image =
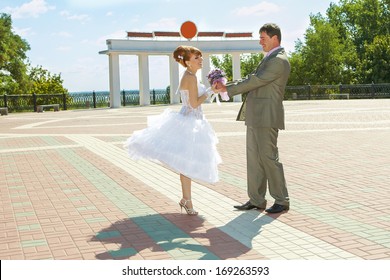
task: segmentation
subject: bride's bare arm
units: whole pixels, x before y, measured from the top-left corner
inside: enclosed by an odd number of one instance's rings
[[[189,91],[189,102],[192,108],[196,108],[202,104],[208,97],[208,94],[206,93],[198,97],[198,91],[197,80],[196,76],[192,75],[186,75],[183,77],[182,84],[182,89],[185,89]]]

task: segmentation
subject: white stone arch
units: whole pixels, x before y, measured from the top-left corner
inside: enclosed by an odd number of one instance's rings
[[[150,105],[149,65],[148,57],[151,55],[169,55],[170,90],[170,104],[176,104],[180,102],[179,96],[175,94],[179,85],[179,65],[172,57],[173,50],[180,45],[190,45],[198,48],[202,51],[203,57],[203,68],[201,74],[201,79],[204,84],[208,84],[206,77],[210,70],[210,55],[217,54],[231,54],[233,65],[233,80],[241,79],[240,55],[244,53],[256,53],[262,50],[257,40],[251,39],[239,39],[234,36],[228,36],[226,35],[245,34],[247,38],[248,33],[222,33],[223,37],[219,40],[195,40],[191,41],[173,40],[157,40],[154,35],[147,39],[106,39],[107,49],[98,53],[108,55],[109,61],[110,103],[110,108],[117,108],[121,106],[120,99],[120,76],[119,55],[138,55],[139,75],[140,105]],[[241,101],[241,96],[236,96],[233,101]],[[149,34],[155,33],[137,33],[140,34],[148,34],[144,37],[150,37]]]

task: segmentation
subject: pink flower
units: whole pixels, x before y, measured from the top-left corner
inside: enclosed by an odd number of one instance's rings
[[[228,96],[227,92],[221,92],[219,93],[223,101],[229,101],[230,97]]]

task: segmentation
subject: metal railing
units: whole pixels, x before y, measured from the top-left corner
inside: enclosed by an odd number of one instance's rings
[[[336,99],[341,99],[345,98],[352,99],[363,99],[386,98],[390,98],[390,84],[375,84],[370,84],[344,85],[343,84],[337,85],[315,85],[293,86],[287,86],[285,93],[285,100],[313,100]]]
[[[150,104],[154,105],[159,104],[169,104],[170,102],[170,94],[169,90],[161,89],[154,89],[150,91]],[[139,91],[137,90],[130,90],[126,91],[124,89],[121,93],[121,102],[122,106],[135,105],[139,105],[140,103]]]
[[[41,94],[39,95],[34,94],[30,95],[6,95],[0,96],[0,107],[7,107],[9,112],[37,111],[37,105],[54,104],[59,104],[62,109],[65,110],[67,109],[67,104],[69,97],[65,94]]]
[[[108,107],[110,106],[110,95],[108,91],[97,92],[93,91],[91,92],[86,92],[63,94],[48,94],[16,95],[0,95],[0,107],[7,107],[9,112],[23,112],[32,111],[37,112],[37,105],[54,104],[59,104],[62,110],[73,109],[99,108]],[[169,90],[159,89],[154,89],[150,91],[150,104],[169,104],[170,102]],[[124,89],[121,93],[121,106],[132,106],[139,105],[139,90],[131,90],[125,91]]]
[[[0,107],[7,107],[9,112],[37,111],[37,105],[54,104],[59,104],[62,110],[72,109],[101,108],[110,106],[110,96],[108,91],[103,91],[97,92],[93,91],[88,92],[61,94],[4,95],[0,95]],[[292,86],[287,86],[285,92],[285,100],[314,100],[337,99],[362,99],[385,98],[390,98],[390,83],[385,84],[333,85],[314,85]],[[154,89],[150,91],[150,104],[170,104],[170,99],[169,88],[167,89]],[[139,90],[123,90],[121,93],[121,106],[132,106],[139,105]]]

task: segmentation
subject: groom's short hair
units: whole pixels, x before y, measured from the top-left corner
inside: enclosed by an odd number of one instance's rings
[[[278,38],[279,42],[281,42],[281,31],[278,25],[274,23],[266,23],[260,28],[259,33],[263,32],[267,33],[268,36],[272,37],[276,35]]]

